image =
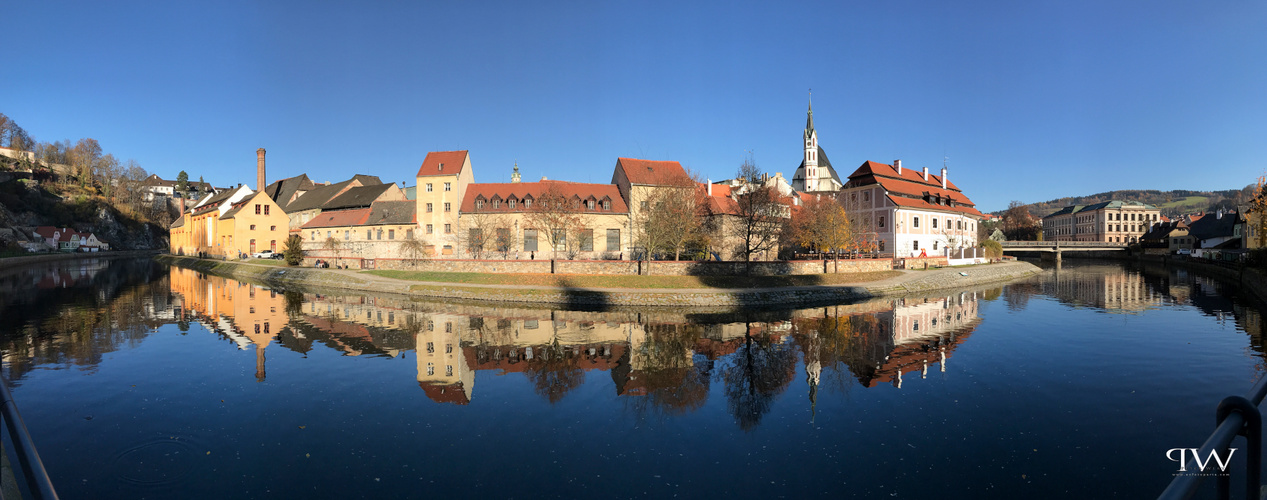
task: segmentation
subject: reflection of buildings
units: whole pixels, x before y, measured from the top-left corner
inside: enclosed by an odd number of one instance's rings
[[[245,349],[248,344],[256,345],[256,378],[262,382],[265,377],[265,350],[279,329],[287,324],[284,297],[274,291],[251,284],[214,276],[207,276],[191,270],[173,267],[171,273],[171,291],[181,297],[178,315],[185,321],[195,319],[207,329],[222,334],[236,343],[239,349]]]
[[[928,299],[884,300],[852,305],[772,314],[737,322],[734,316],[687,316],[672,313],[576,312],[523,308],[423,303],[371,296],[286,295],[248,284],[177,269],[172,271],[172,290],[182,298],[179,312],[234,340],[241,349],[255,343],[258,352],[257,377],[264,379],[263,350],[275,339],[285,348],[304,353],[320,344],[348,355],[395,357],[414,351],[417,383],[428,398],[441,403],[468,404],[473,400],[476,371],[523,374],[541,396],[556,402],[585,380],[585,372],[609,372],[617,395],[645,399],[658,408],[677,412],[697,407],[708,397],[714,379],[722,380],[728,393],[740,385],[763,397],[773,397],[793,381],[796,364],[803,357],[814,385],[822,370],[845,371],[867,388],[888,382],[900,387],[905,374],[941,365],[978,323],[976,293]]]
[[[1165,291],[1149,285],[1141,272],[1113,264],[1101,264],[1073,265],[1065,264],[1056,269],[1050,277],[1042,283],[1042,294],[1054,297],[1067,304],[1103,309],[1109,312],[1135,312],[1161,305]]]

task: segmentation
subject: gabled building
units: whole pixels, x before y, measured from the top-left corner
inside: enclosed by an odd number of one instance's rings
[[[291,228],[297,228],[309,221],[326,208],[329,202],[355,188],[383,184],[378,177],[358,174],[342,182],[315,186],[310,190],[294,196],[290,202],[281,207],[288,214]]]
[[[983,216],[968,197],[947,178],[947,170],[944,166],[940,176],[931,174],[926,167],[919,171],[904,169],[899,159],[891,165],[867,161],[851,174],[837,198],[850,216],[863,245],[873,248],[880,254],[901,257],[940,256],[952,251],[976,247],[977,226]]]
[[[1239,216],[1236,212],[1225,212],[1220,210],[1213,214],[1206,214],[1190,224],[1189,233],[1194,240],[1194,249],[1241,249],[1241,231],[1243,226]]]
[[[542,226],[540,199],[563,197],[569,205],[566,214],[575,218],[576,225],[553,239],[560,258],[593,259],[618,259],[626,256],[630,245],[630,210],[617,184],[597,184],[544,180],[537,182],[470,184],[461,205],[461,225],[457,253],[441,247],[441,255],[472,257],[500,254],[522,258],[551,258],[554,254],[551,250],[549,228]],[[422,236],[430,240],[443,230],[447,236],[451,228],[436,227],[430,223],[423,223]]]

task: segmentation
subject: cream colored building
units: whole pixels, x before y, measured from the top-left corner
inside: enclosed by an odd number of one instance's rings
[[[1124,243],[1134,243],[1147,233],[1152,225],[1160,220],[1160,210],[1153,206],[1137,202],[1111,200],[1111,201],[1088,205],[1070,205],[1041,219],[1044,241],[1082,241]]]

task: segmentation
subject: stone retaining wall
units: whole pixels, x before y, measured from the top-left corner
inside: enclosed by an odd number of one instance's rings
[[[892,259],[845,259],[837,262],[820,260],[757,262],[749,264],[742,262],[662,261],[648,262],[605,260],[559,260],[552,263],[548,260],[498,260],[440,259],[419,260],[342,258],[337,259],[321,257],[333,266],[342,265],[352,269],[372,268],[386,270],[402,270],[436,272],[500,273],[523,274],[644,275],[697,275],[712,276],[749,274],[749,265],[752,275],[798,275],[884,271],[892,269]],[[946,258],[919,259],[932,267],[946,264]],[[303,261],[306,267],[312,267],[318,258],[308,257]]]

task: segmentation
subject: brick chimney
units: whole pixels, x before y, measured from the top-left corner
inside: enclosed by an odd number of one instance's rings
[[[947,168],[943,167],[941,171],[941,180],[942,190],[947,189],[948,184],[947,177]]]
[[[894,160],[894,166],[897,172],[898,176],[901,176],[902,172],[902,166],[901,161],[899,158],[898,160]]]
[[[923,173],[922,173],[924,182],[927,182],[929,178],[928,170],[927,166],[923,167]]]
[[[263,191],[266,185],[265,164],[265,158],[266,150],[260,147],[257,151],[257,191]]]

